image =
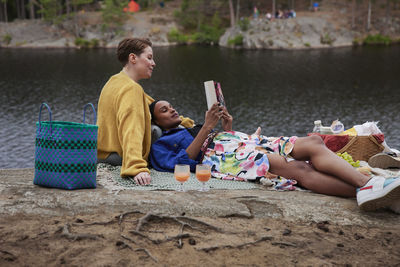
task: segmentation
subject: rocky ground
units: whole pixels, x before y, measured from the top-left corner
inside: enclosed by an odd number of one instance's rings
[[[76,47],[75,40],[77,36],[86,40],[98,39],[100,47],[116,47],[122,38],[135,36],[140,37],[149,37],[156,46],[172,45],[168,42],[167,34],[173,28],[180,28],[175,24],[173,13],[175,9],[179,8],[179,1],[172,1],[164,8],[157,7],[152,10],[131,14],[128,19],[119,30],[104,28],[104,23],[100,12],[90,12],[80,13],[74,17],[52,25],[41,20],[31,20],[15,21],[11,23],[0,23],[0,47]],[[219,46],[233,47],[228,41],[240,35],[243,36],[243,43],[240,47],[247,49],[299,49],[332,47],[351,46],[356,38],[360,40],[368,34],[375,34],[386,27],[385,18],[374,19],[374,28],[370,33],[352,30],[350,26],[351,17],[350,10],[338,10],[328,5],[325,10],[320,12],[298,11],[296,19],[284,19],[268,21],[262,15],[259,20],[250,19],[250,24],[247,30],[242,29],[238,26],[227,29],[220,39]],[[400,40],[400,14],[393,13],[391,24],[387,31],[392,38]]]
[[[385,29],[384,17],[376,21],[375,28],[369,32],[351,29],[350,25],[351,17],[349,13],[344,13],[335,9],[329,9],[326,11],[314,12],[304,11],[298,12],[296,18],[292,19],[277,19],[270,21],[262,17],[257,20],[251,20],[249,28],[245,30],[239,26],[230,28],[221,36],[219,46],[233,47],[228,41],[238,36],[243,36],[243,44],[241,47],[248,49],[297,49],[322,48],[352,46],[354,41],[359,42],[368,34],[382,34],[382,30],[377,29]],[[393,16],[391,26],[387,31],[393,40],[400,39],[400,17]]]
[[[254,49],[266,48],[273,49],[296,49],[317,48],[330,47],[353,46],[353,39],[362,37],[361,33],[350,30],[345,27],[337,27],[335,22],[329,21],[329,14],[319,14],[319,16],[310,16],[314,13],[308,12],[310,14],[300,14],[296,19],[285,19],[269,21],[264,19],[250,21],[250,28],[244,32],[239,26],[227,30],[220,40],[220,46],[229,46],[229,40],[234,38],[239,35],[243,36],[243,48]]]
[[[307,192],[280,192],[264,190],[215,190],[208,193],[193,192],[181,193],[170,191],[141,191],[125,190],[116,194],[110,191],[102,181],[103,172],[98,174],[98,189],[70,191],[37,187],[32,184],[33,169],[19,170],[0,170],[0,266],[130,266],[134,265],[147,266],[348,266],[400,266],[400,216],[387,210],[365,213],[358,209],[354,199],[345,199],[320,195]]]
[[[17,20],[11,23],[0,22],[0,47],[19,47],[34,48],[39,47],[52,48],[77,47],[75,43],[76,36],[89,41],[95,39],[99,40],[99,47],[116,47],[121,40],[126,37],[149,37],[155,46],[162,46],[169,45],[167,34],[173,27],[177,27],[173,19],[172,9],[161,10],[157,8],[151,11],[140,12],[129,15],[127,20],[120,30],[103,29],[103,22],[101,12],[88,12],[78,14],[75,19],[66,20],[56,25],[53,25],[40,19],[34,20]],[[12,37],[8,44],[4,38],[6,35]]]

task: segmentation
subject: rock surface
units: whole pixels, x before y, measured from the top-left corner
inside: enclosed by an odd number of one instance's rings
[[[281,19],[270,21],[263,19],[250,21],[249,29],[245,31],[238,26],[228,29],[220,39],[219,45],[228,47],[232,46],[228,41],[240,35],[243,36],[243,43],[242,47],[248,49],[296,49],[317,48],[347,46],[351,46],[354,39],[358,34],[344,28],[338,28],[328,20],[322,17],[299,17],[291,19]]]
[[[172,18],[167,14],[162,14],[155,12],[141,12],[130,15],[120,30],[110,29],[104,29],[100,12],[87,12],[83,15],[77,15],[76,20],[72,19],[66,20],[56,25],[52,25],[42,20],[17,20],[11,23],[0,22],[0,46],[9,47],[15,47],[36,48],[40,47],[47,48],[60,48],[77,47],[75,43],[76,36],[89,41],[95,39],[99,41],[98,47],[117,47],[118,43],[124,38],[129,37],[149,37],[155,46],[162,46],[169,45],[167,37],[168,32],[176,25]],[[4,36],[12,37],[8,44],[4,41]]]
[[[400,216],[388,211],[366,213],[360,212],[354,199],[345,199],[320,195],[307,192],[282,192],[270,191],[263,188],[252,190],[214,190],[208,193],[193,192],[181,193],[170,191],[145,191],[123,190],[116,194],[103,179],[102,174],[98,175],[98,188],[72,191],[44,188],[32,185],[34,169],[0,170],[0,266],[218,266],[352,266],[356,265],[375,266],[396,266],[400,261]]]
[[[150,212],[172,215],[178,215],[183,212],[190,216],[221,217],[237,216],[242,217],[274,218],[294,222],[317,222],[327,220],[340,225],[366,225],[370,226],[399,224],[400,216],[388,211],[383,211],[367,213],[359,211],[355,199],[348,199],[333,197],[301,191],[291,192],[280,192],[265,190],[260,186],[260,190],[214,190],[207,193],[195,192],[182,193],[171,191],[150,191],[150,192],[127,190],[114,194],[99,182],[96,189],[75,190],[71,191],[39,187],[32,184],[34,172],[33,168],[19,170],[0,170],[0,214],[7,214],[11,215],[20,213],[45,216],[75,215],[84,213],[91,214],[106,212],[115,212],[133,209],[143,213]]]

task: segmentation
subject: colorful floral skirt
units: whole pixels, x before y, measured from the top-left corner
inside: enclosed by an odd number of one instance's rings
[[[212,177],[230,180],[239,180],[244,181],[253,180],[257,180],[268,177],[269,164],[268,155],[272,153],[281,155],[287,159],[292,150],[297,137],[267,137],[260,135],[250,135],[234,131],[228,132],[221,132],[215,135],[204,150],[204,155],[202,163],[212,166]],[[295,180],[285,179],[280,177],[275,182],[275,189],[294,190]]]

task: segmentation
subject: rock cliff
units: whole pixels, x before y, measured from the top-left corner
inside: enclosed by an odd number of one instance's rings
[[[243,40],[242,47],[248,49],[295,49],[314,48],[346,46],[351,46],[354,38],[359,35],[356,33],[341,27],[337,27],[327,20],[321,17],[301,17],[290,19],[280,19],[269,21],[264,19],[256,20],[251,20],[247,30],[243,30],[239,25],[228,29],[220,39],[219,45],[227,47],[235,46],[231,40],[242,36]]]

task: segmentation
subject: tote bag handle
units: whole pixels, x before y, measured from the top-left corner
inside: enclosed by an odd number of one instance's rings
[[[52,113],[50,107],[46,104],[48,103],[42,103],[40,107],[39,116],[39,130],[41,133],[41,115],[43,106],[45,106],[47,109],[49,114],[50,130],[50,135],[52,138]]]
[[[85,118],[87,106],[88,107],[90,106],[92,108],[94,116],[93,124],[95,125],[96,123],[96,113],[94,105],[92,103],[88,103],[84,106],[83,113],[83,124],[85,124]]]

